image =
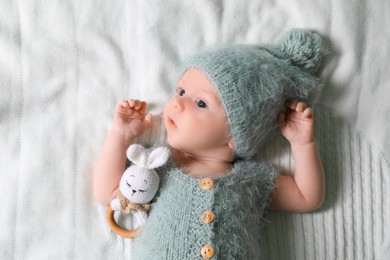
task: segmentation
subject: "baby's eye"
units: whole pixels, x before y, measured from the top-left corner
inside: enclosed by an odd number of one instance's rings
[[[207,106],[207,104],[202,100],[199,100],[195,101],[196,103],[199,108],[206,108]]]
[[[178,95],[180,96],[184,96],[185,94],[185,90],[180,88],[178,90]]]

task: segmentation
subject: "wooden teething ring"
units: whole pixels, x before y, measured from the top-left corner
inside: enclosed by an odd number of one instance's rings
[[[140,231],[139,228],[132,230],[128,230],[124,229],[117,224],[114,217],[114,212],[111,207],[110,205],[107,210],[106,216],[108,224],[112,231],[118,235],[119,235],[126,238],[133,238],[137,237]]]

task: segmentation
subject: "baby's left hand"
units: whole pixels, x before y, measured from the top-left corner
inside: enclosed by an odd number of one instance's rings
[[[314,118],[312,109],[307,107],[306,103],[302,102],[298,102],[296,99],[292,101],[286,102],[286,110],[278,114],[278,119],[282,135],[292,144],[305,144],[314,142]]]

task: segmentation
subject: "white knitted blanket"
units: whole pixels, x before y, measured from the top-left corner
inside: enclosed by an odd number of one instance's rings
[[[316,108],[316,134],[326,174],[326,197],[324,205],[317,211],[310,213],[300,214],[273,212],[269,216],[270,224],[266,226],[265,235],[263,243],[265,259],[389,259],[390,253],[389,235],[390,225],[390,165],[383,152],[365,138],[363,134],[357,132],[343,120],[335,115],[333,111],[319,104]],[[266,154],[269,158],[274,158],[275,162],[283,172],[293,167],[293,161],[290,155],[287,142],[280,137],[269,145]],[[274,156],[279,153],[284,150],[284,156]]]
[[[122,99],[131,97],[149,100],[151,112],[158,113],[169,96],[177,67],[186,56],[202,48],[219,43],[273,43],[282,32],[294,27],[312,28],[325,37],[331,51],[323,75],[324,88],[316,98],[317,136],[326,171],[327,194],[324,206],[315,212],[303,214],[271,212],[268,217],[270,222],[264,231],[264,241],[261,246],[267,259],[390,259],[390,137],[390,43],[389,16],[390,4],[388,0],[366,1],[315,0],[311,1],[231,0],[211,1],[207,0],[187,1],[161,0],[154,1],[96,0],[34,0],[30,1],[0,0],[0,208],[0,259],[126,259],[131,253],[131,242],[115,236],[107,228],[104,217],[105,209],[94,203],[91,186],[93,166],[110,124],[115,104]],[[264,152],[282,170],[293,167],[285,141],[278,137]],[[162,140],[164,136],[157,121],[153,130],[143,137],[144,141]]]

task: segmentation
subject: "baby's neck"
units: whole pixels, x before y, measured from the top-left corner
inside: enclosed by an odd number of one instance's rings
[[[232,161],[228,161],[223,159],[206,156],[201,157],[186,153],[173,149],[172,150],[172,154],[174,159],[177,166],[178,167],[182,168],[184,172],[191,176],[201,178],[206,177],[210,177],[212,178],[224,176],[228,174],[232,167]]]

